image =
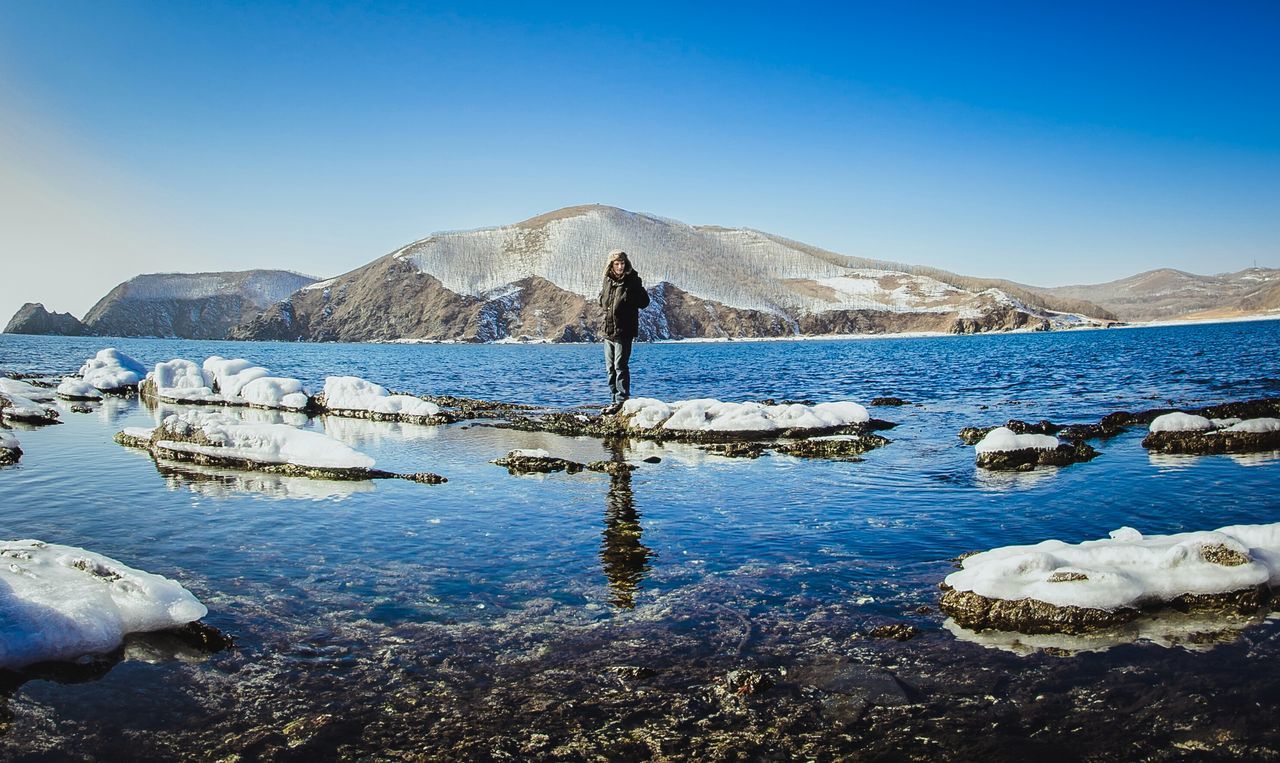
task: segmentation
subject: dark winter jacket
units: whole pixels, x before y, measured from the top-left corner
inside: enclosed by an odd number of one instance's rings
[[[612,341],[627,338],[634,339],[638,333],[638,312],[650,304],[650,298],[642,283],[639,275],[629,264],[620,282],[607,273],[604,277],[598,302],[604,313],[604,335]]]

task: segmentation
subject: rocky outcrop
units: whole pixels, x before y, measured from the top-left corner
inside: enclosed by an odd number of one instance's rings
[[[1280,450],[1280,431],[1252,432],[1221,430],[1203,431],[1166,431],[1148,432],[1141,445],[1148,450],[1159,453],[1202,455],[1255,453]]]
[[[1091,460],[1099,455],[1098,451],[1083,441],[1077,441],[1069,443],[1063,443],[1052,449],[1028,448],[1013,450],[981,452],[976,455],[976,466],[992,471],[1030,471],[1038,465],[1049,466],[1065,466],[1076,463],[1082,463]]]
[[[223,339],[232,327],[252,318],[300,288],[314,282],[313,278],[286,271],[252,270],[253,271],[186,274],[148,274],[138,276],[115,287],[86,313],[84,324],[94,334],[104,336],[150,336],[201,339]]]
[[[41,303],[25,303],[14,315],[4,329],[4,333],[19,334],[74,336],[84,336],[92,333],[86,325],[69,313],[48,312]]]

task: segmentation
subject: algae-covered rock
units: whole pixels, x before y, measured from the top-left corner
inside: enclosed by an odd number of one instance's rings
[[[1053,466],[1062,466],[1089,461],[1099,455],[1098,451],[1083,441],[1076,441],[1069,443],[1063,443],[1052,449],[1030,448],[1002,451],[979,452],[975,458],[978,467],[993,471],[1030,471],[1038,465]]]
[[[1049,633],[1079,634],[1119,625],[1138,617],[1140,610],[1130,608],[1111,610],[1071,606],[1058,606],[1030,598],[1011,600],[989,598],[970,591],[961,591],[948,587],[944,591],[940,604],[943,611],[960,625],[973,630],[993,629],[1034,634]]]
[[[552,457],[544,451],[538,450],[514,450],[503,457],[490,462],[506,468],[512,475],[565,471],[571,474],[579,472],[586,468],[584,464],[557,457]]]
[[[787,443],[780,443],[774,446],[775,451],[791,456],[837,460],[860,461],[860,455],[891,443],[888,439],[879,435],[867,433],[861,434],[841,435],[809,438]]]

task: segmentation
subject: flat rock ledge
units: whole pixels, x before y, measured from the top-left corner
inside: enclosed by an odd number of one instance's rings
[[[56,410],[49,408],[41,408],[41,412],[29,414],[15,411],[11,400],[0,393],[0,425],[3,425],[6,419],[21,422],[25,424],[39,426],[58,424],[62,423]]]
[[[892,429],[896,423],[873,418],[863,423],[822,428],[761,431],[728,431],[676,430],[659,427],[649,428],[630,428],[618,416],[569,411],[526,416],[517,415],[493,426],[524,431],[548,432],[568,436],[589,436],[612,440],[628,438],[660,442],[666,441],[708,445],[747,442],[771,443],[779,440],[800,439],[837,435],[864,435],[870,432]]]
[[[171,462],[188,463],[205,466],[323,480],[354,481],[376,479],[404,479],[422,484],[441,484],[447,482],[447,478],[437,474],[426,472],[403,474],[383,470],[357,467],[347,468],[318,467],[287,463],[268,463],[237,457],[174,449],[161,445],[158,435],[162,428],[157,428],[150,438],[137,437],[121,431],[112,438],[120,445],[148,451],[153,459]],[[170,431],[164,431],[164,440],[189,442],[202,445],[211,445],[198,435],[181,437]]]
[[[1142,446],[1150,451],[1161,453],[1199,455],[1253,453],[1280,450],[1280,432],[1266,432],[1260,433],[1213,430],[1209,431],[1167,431],[1151,432],[1142,440]]]
[[[1032,448],[1004,451],[995,451],[977,454],[976,461],[978,467],[992,471],[1032,471],[1037,465],[1052,466],[1063,466],[1090,461],[1100,454],[1083,440],[1060,444],[1056,449],[1042,449]]]

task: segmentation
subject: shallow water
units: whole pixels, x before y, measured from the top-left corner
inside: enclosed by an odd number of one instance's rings
[[[63,425],[18,431],[25,454],[18,466],[0,468],[0,536],[78,545],[182,582],[210,608],[209,623],[236,637],[236,649],[206,658],[139,641],[104,675],[84,684],[34,679],[13,690],[2,745],[9,754],[181,755],[311,756],[497,752],[485,741],[516,733],[501,723],[539,714],[534,693],[585,708],[560,712],[552,738],[604,733],[592,707],[604,690],[586,678],[618,660],[674,671],[703,689],[726,667],[783,666],[834,654],[871,662],[904,659],[860,652],[847,642],[864,625],[914,623],[924,635],[903,645],[921,665],[962,657],[993,669],[1020,671],[1009,653],[956,641],[936,611],[936,586],[960,552],[1056,538],[1076,543],[1126,525],[1154,534],[1278,520],[1280,461],[1273,457],[1149,458],[1136,431],[1096,444],[1102,455],[1090,463],[1013,475],[981,473],[956,435],[962,427],[1047,418],[1059,423],[1096,421],[1111,411],[1200,405],[1280,394],[1280,321],[1133,330],[879,340],[638,345],[633,359],[635,394],[665,398],[856,400],[894,394],[912,405],[872,408],[873,416],[895,422],[888,445],[855,464],[766,455],[756,460],[720,458],[686,445],[633,442],[614,455],[598,440],[508,431],[470,423],[428,427],[331,418],[292,419],[373,455],[381,469],[443,473],[448,484],[327,482],[211,470],[159,468],[147,455],[115,445],[110,437],[122,427],[151,425],[162,413],[131,399],[110,399],[83,415],[61,403]],[[328,374],[360,375],[394,389],[563,407],[605,403],[599,346],[334,345],[0,336],[0,371],[68,373],[103,346],[114,346],[148,365],[171,358],[244,357],[318,389]],[[539,447],[573,460],[662,458],[621,479],[593,473],[516,478],[488,462],[515,447]],[[1274,646],[1275,620],[1248,625],[1247,647],[1221,647],[1175,659],[1246,663]],[[1052,667],[1082,680],[1087,659],[1114,666],[1169,659],[1167,647],[1143,643]],[[322,716],[324,732],[284,731],[290,722]],[[552,682],[534,692],[534,674]],[[683,684],[662,691],[697,693]]]

